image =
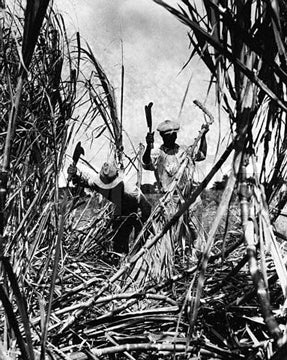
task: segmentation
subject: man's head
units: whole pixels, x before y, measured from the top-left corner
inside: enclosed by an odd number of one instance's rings
[[[179,123],[171,120],[166,120],[164,121],[158,125],[157,129],[159,132],[162,138],[165,145],[168,146],[173,146],[175,143],[177,136],[177,132],[179,131],[180,127]]]

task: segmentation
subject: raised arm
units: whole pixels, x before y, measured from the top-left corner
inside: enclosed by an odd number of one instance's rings
[[[85,188],[88,188],[94,191],[100,192],[99,191],[100,189],[95,183],[91,182],[86,178],[80,174],[77,174],[77,168],[75,165],[71,164],[68,168],[67,172],[70,176],[72,181],[74,185],[79,185]]]
[[[144,168],[151,164],[152,160],[151,159],[151,151],[153,147],[154,141],[154,133],[148,133],[146,137],[146,148],[142,158],[142,160]]]

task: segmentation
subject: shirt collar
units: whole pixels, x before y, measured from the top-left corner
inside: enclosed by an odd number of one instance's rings
[[[165,146],[164,145],[163,143],[160,147],[160,148],[162,151],[170,155],[172,155],[176,154],[179,148],[179,145],[175,143],[173,148],[169,148]]]

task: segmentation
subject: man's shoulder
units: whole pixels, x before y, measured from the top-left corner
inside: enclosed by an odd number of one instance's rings
[[[158,157],[162,152],[162,151],[160,147],[156,147],[152,149],[151,152],[151,157]]]
[[[166,156],[167,155],[177,155],[175,156],[181,155],[186,152],[186,151],[188,148],[188,146],[175,144],[173,148],[167,148],[163,145],[162,144],[159,148],[155,149],[154,156],[158,156],[162,155]]]

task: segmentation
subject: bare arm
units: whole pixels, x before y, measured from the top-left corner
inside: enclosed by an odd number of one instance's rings
[[[144,168],[146,168],[146,166],[150,165],[152,161],[151,156],[151,151],[153,147],[154,139],[154,134],[152,133],[148,133],[146,137],[146,148],[142,158],[142,160]]]
[[[77,174],[77,170],[76,166],[72,164],[73,165],[70,165],[67,172],[71,177],[73,184],[76,185],[86,188],[88,188],[94,191],[99,191],[99,188],[95,183],[91,182],[85,177],[81,174]]]
[[[147,165],[151,163],[151,148],[148,144],[143,155],[142,160],[145,165]]]

